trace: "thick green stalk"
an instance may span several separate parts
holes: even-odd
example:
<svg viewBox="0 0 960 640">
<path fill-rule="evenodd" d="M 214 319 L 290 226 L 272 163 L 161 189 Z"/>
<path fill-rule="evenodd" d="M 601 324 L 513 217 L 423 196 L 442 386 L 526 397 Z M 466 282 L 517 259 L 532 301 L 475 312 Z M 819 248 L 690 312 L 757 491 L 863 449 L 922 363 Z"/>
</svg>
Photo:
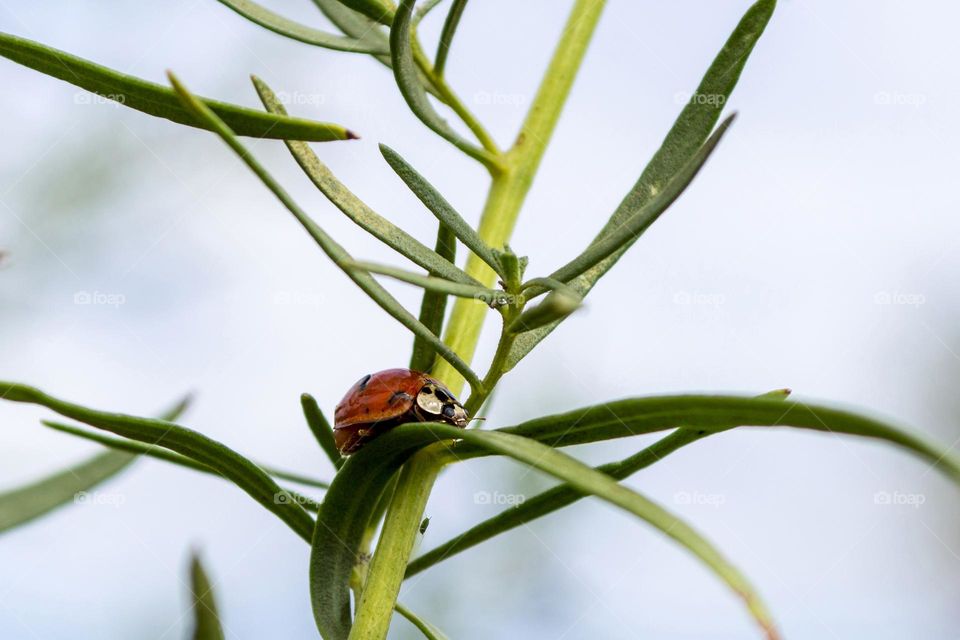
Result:
<svg viewBox="0 0 960 640">
<path fill-rule="evenodd" d="M 523 202 L 530 188 L 544 152 L 555 127 L 606 0 L 576 0 L 552 59 L 514 145 L 503 157 L 503 171 L 494 172 L 491 186 L 478 229 L 480 236 L 490 247 L 501 248 L 508 242 Z M 439 443 L 415 455 L 404 467 L 391 503 L 359 603 L 349 640 L 382 640 L 386 636 L 399 590 L 432 487 L 441 469 L 451 459 Z M 445 333 L 447 344 L 469 362 L 473 356 L 488 307 L 479 301 L 460 299 L 456 303 Z M 464 378 L 440 359 L 433 374 L 458 395 L 462 389 Z M 493 286 L 496 275 L 483 261 L 471 255 L 466 270 L 485 286 Z M 492 367 L 487 379 L 498 380 L 501 374 Z"/>
<path fill-rule="evenodd" d="M 606 0 L 576 0 L 559 43 L 534 100 L 513 146 L 505 155 L 504 170 L 494 175 L 486 205 L 481 217 L 478 232 L 487 245 L 500 249 L 507 243 L 513 231 L 517 217 L 535 176 L 541 160 L 560 115 Z M 481 302 L 463 299 L 456 302 L 446 330 L 445 342 L 469 363 L 473 357 L 487 309 Z M 485 286 L 493 286 L 496 274 L 479 259 L 470 255 L 465 270 Z M 444 362 L 439 362 L 434 373 L 456 393 L 462 389 L 464 378 Z"/>
</svg>

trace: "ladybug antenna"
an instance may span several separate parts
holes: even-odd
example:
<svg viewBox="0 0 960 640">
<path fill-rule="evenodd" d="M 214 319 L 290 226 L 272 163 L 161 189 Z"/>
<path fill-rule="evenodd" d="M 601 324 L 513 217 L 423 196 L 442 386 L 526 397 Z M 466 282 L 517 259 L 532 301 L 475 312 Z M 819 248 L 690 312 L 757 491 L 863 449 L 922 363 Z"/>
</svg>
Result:
<svg viewBox="0 0 960 640">
<path fill-rule="evenodd" d="M 470 422 L 475 421 L 485 421 L 486 419 L 485 417 L 481 417 L 477 416 L 479 417 L 474 417 L 469 420 Z"/>
</svg>

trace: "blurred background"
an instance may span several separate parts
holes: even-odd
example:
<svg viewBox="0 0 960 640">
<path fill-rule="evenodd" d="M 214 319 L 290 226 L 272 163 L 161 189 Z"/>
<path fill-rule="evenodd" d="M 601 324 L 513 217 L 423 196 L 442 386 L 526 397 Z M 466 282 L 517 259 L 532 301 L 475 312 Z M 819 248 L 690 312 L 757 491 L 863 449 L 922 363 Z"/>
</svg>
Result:
<svg viewBox="0 0 960 640">
<path fill-rule="evenodd" d="M 569 320 L 506 379 L 487 414 L 490 428 L 614 398 L 686 391 L 758 393 L 789 385 L 798 396 L 861 409 L 910 426 L 949 446 L 960 438 L 960 305 L 953 293 L 960 273 L 957 166 L 960 9 L 954 3 L 874 1 L 783 0 L 730 102 L 742 115 L 694 185 L 595 289 L 585 310 Z M 336 270 L 275 200 L 214 136 L 100 101 L 66 84 L 0 59 L 0 253 L 0 379 L 25 381 L 61 397 L 104 409 L 151 415 L 189 390 L 198 396 L 183 422 L 253 457 L 324 477 L 333 473 L 300 416 L 298 395 L 310 391 L 328 412 L 361 374 L 406 363 L 412 339 Z M 721 548 L 758 586 L 788 638 L 957 638 L 960 559 L 958 492 L 921 462 L 887 446 L 832 435 L 745 429 L 705 440 L 632 477 L 627 483 L 682 514 Z M 188 630 L 186 572 L 189 549 L 200 549 L 216 586 L 229 638 L 315 637 L 307 586 L 308 547 L 240 491 L 215 479 L 145 459 L 99 490 L 114 499 L 66 508 L 0 538 L 0 638 L 183 638 Z M 385 141 L 411 161 L 472 221 L 478 217 L 487 183 L 483 169 L 428 132 L 408 111 L 386 69 L 368 58 L 312 48 L 259 29 L 212 0 L 0 2 L 0 28 L 157 82 L 171 68 L 197 93 L 257 107 L 248 75 L 255 72 L 282 93 L 297 115 L 346 124 L 363 139 L 314 147 L 341 179 L 380 212 L 431 244 L 436 224 L 380 158 L 375 144 Z M 741 603 L 691 556 L 635 520 L 593 499 L 446 561 L 405 583 L 401 599 L 456 638 L 759 638 Z M 516 231 L 512 247 L 530 257 L 530 274 L 547 273 L 583 248 L 632 184 L 749 3 L 744 0 L 610 1 Z M 451 82 L 504 146 L 512 140 L 564 21 L 568 2 L 488 0 L 469 4 L 449 64 Z M 483 459 L 448 470 L 432 495 L 424 550 L 506 507 L 487 496 L 531 496 L 551 483 L 510 462 Z M 0 403 L 0 489 L 19 485 L 89 456 L 97 447 L 39 427 L 40 409 Z M 311 185 L 278 142 L 251 142 L 257 153 L 316 219 L 358 257 L 400 264 L 398 259 L 339 214 Z M 619 459 L 653 440 L 636 438 L 573 451 L 591 464 Z M 311 26 L 326 22 L 309 0 L 263 3 Z M 444 14 L 439 9 L 421 28 L 426 42 L 435 43 Z M 410 309 L 419 306 L 416 289 L 387 283 Z M 489 360 L 496 332 L 485 332 L 478 365 Z M 392 637 L 419 637 L 406 621 L 396 618 Z"/>
</svg>

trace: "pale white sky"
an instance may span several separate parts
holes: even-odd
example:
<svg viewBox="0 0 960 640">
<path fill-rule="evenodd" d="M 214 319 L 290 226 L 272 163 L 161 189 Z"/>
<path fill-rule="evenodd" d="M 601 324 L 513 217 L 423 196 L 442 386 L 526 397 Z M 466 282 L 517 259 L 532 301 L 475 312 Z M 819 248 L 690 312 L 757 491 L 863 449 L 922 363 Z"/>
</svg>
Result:
<svg viewBox="0 0 960 640">
<path fill-rule="evenodd" d="M 782 0 L 730 103 L 742 115 L 694 185 L 593 292 L 586 307 L 508 377 L 488 416 L 491 427 L 619 397 L 681 391 L 762 392 L 789 385 L 799 395 L 883 414 L 949 444 L 960 435 L 958 303 L 951 291 L 960 271 L 957 164 L 958 10 L 954 3 Z M 329 410 L 360 374 L 406 363 L 411 340 L 336 270 L 263 188 L 213 136 L 84 98 L 75 88 L 1 60 L 0 248 L 12 254 L 0 273 L 0 379 L 19 379 L 93 407 L 149 414 L 189 389 L 199 394 L 186 423 L 254 457 L 325 476 L 331 472 L 299 416 L 298 394 L 309 390 Z M 740 431 L 700 443 L 628 482 L 683 515 L 714 541 L 758 585 L 788 638 L 955 638 L 960 568 L 957 491 L 915 460 L 881 445 L 806 433 Z M 217 585 L 229 638 L 314 637 L 307 586 L 307 547 L 227 483 L 146 461 L 102 489 L 123 503 L 68 508 L 0 540 L 0 638 L 182 638 L 188 548 L 201 547 Z M 0 1 L 0 28 L 155 81 L 172 68 L 197 92 L 255 106 L 249 72 L 295 97 L 297 114 L 344 123 L 364 136 L 361 141 L 317 147 L 318 153 L 369 204 L 429 243 L 435 223 L 381 160 L 375 144 L 386 141 L 429 177 L 468 218 L 476 220 L 487 182 L 481 169 L 427 132 L 407 111 L 386 69 L 366 58 L 314 49 L 258 29 L 212 0 L 121 3 Z M 588 501 L 430 570 L 405 585 L 402 598 L 456 638 L 757 638 L 739 602 L 690 556 L 641 524 L 597 502 Z M 516 231 L 513 248 L 530 257 L 530 274 L 544 274 L 582 249 L 635 179 L 711 60 L 749 3 L 744 1 L 643 2 L 611 0 Z M 447 74 L 501 143 L 511 141 L 565 17 L 567 2 L 491 0 L 469 4 Z M 475 503 L 476 491 L 534 494 L 546 481 L 507 462 L 477 461 L 449 470 L 430 501 L 426 549 L 499 509 Z M 86 456 L 96 448 L 38 427 L 43 411 L 1 404 L 0 486 L 12 486 Z M 316 194 L 279 143 L 259 142 L 252 146 L 304 206 L 357 257 L 400 263 Z M 646 443 L 631 439 L 575 452 L 594 463 L 622 457 Z M 313 25 L 324 23 L 309 1 L 274 1 L 269 6 Z M 877 491 L 923 496 L 922 506 L 877 505 Z M 77 292 L 123 295 L 120 306 L 73 304 Z M 415 291 L 390 284 L 402 301 L 416 309 Z M 405 622 L 395 622 L 395 638 L 416 637 Z M 440 14 L 423 27 L 428 41 L 439 31 Z M 495 335 L 486 333 L 479 352 L 488 359 Z"/>
</svg>

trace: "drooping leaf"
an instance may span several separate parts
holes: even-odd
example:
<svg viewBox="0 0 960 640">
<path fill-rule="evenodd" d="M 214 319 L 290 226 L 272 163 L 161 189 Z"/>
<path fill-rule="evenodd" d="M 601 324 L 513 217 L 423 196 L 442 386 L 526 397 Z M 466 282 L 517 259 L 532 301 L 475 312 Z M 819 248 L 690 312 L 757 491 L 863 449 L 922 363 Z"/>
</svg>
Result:
<svg viewBox="0 0 960 640">
<path fill-rule="evenodd" d="M 412 14 L 416 0 L 401 0 L 395 14 L 390 32 L 390 39 L 392 66 L 398 87 L 411 110 L 426 126 L 464 152 L 473 157 L 489 163 L 491 159 L 488 152 L 465 139 L 451 127 L 447 121 L 440 116 L 430 103 L 416 66 L 410 32 Z"/>
<path fill-rule="evenodd" d="M 42 420 L 42 424 L 47 427 L 101 444 L 112 449 L 146 456 L 161 460 L 202 472 L 221 476 L 216 470 L 182 455 L 169 450 L 145 444 L 134 440 L 112 437 L 54 421 Z M 256 462 L 258 466 L 273 477 L 310 487 L 325 489 L 330 486 L 327 482 L 297 473 L 279 469 Z"/>
<path fill-rule="evenodd" d="M 352 257 L 306 214 L 292 198 L 237 138 L 227 125 L 182 85 L 176 77 L 169 73 L 172 85 L 186 107 L 210 126 L 233 151 L 237 154 L 297 220 L 317 243 L 327 256 L 377 304 L 412 332 L 431 342 L 442 357 L 476 388 L 483 387 L 480 379 L 458 355 L 425 327 L 370 275 L 347 268 L 345 264 L 352 261 Z"/>
<path fill-rule="evenodd" d="M 193 127 L 206 128 L 204 124 L 182 107 L 176 95 L 169 88 L 128 75 L 116 71 L 36 42 L 0 32 L 0 55 L 13 61 L 92 92 L 98 95 L 139 111 Z M 298 118 L 280 116 L 204 98 L 204 103 L 229 125 L 238 135 L 283 139 L 318 141 L 346 140 L 357 137 L 343 126 Z"/>
<path fill-rule="evenodd" d="M 659 506 L 601 473 L 552 448 L 526 438 L 506 433 L 459 429 L 438 423 L 423 423 L 397 427 L 376 439 L 352 456 L 335 479 L 319 513 L 311 558 L 311 588 L 315 618 L 322 636 L 329 640 L 339 640 L 348 636 L 351 624 L 349 606 L 349 577 L 357 558 L 359 538 L 370 516 L 369 500 L 351 500 L 346 494 L 350 482 L 354 490 L 369 491 L 360 495 L 378 495 L 389 477 L 416 451 L 432 442 L 458 438 L 490 454 L 505 455 L 559 478 L 585 493 L 596 496 L 624 509 L 654 526 L 692 552 L 745 600 L 750 611 L 762 626 L 772 632 L 773 624 L 763 604 L 747 581 L 708 542 L 682 521 Z"/>
<path fill-rule="evenodd" d="M 192 609 L 194 624 L 192 636 L 192 640 L 224 640 L 224 635 L 217 606 L 212 584 L 197 554 L 193 554 L 191 558 L 190 579 L 192 602 Z"/>
<path fill-rule="evenodd" d="M 467 4 L 467 0 L 453 0 L 451 7 L 444 23 L 440 38 L 436 55 L 434 61 L 434 68 L 436 73 L 442 76 L 444 73 L 446 62 L 453 39 Z"/>
<path fill-rule="evenodd" d="M 379 147 L 383 156 L 391 167 L 416 196 L 434 215 L 440 222 L 449 226 L 458 239 L 497 273 L 503 277 L 504 269 L 493 249 L 486 244 L 479 235 L 432 185 L 397 153 L 382 143 Z"/>
<path fill-rule="evenodd" d="M 960 459 L 946 447 L 930 442 L 922 436 L 884 421 L 841 409 L 798 401 L 783 402 L 775 399 L 731 396 L 677 395 L 626 399 L 587 407 L 560 414 L 539 418 L 497 431 L 523 436 L 554 447 L 561 447 L 658 432 L 681 425 L 689 429 L 711 432 L 727 429 L 733 424 L 749 427 L 799 428 L 839 435 L 854 435 L 888 442 L 910 451 L 960 484 Z M 457 448 L 458 457 L 465 458 L 486 453 L 468 442 Z"/>
<path fill-rule="evenodd" d="M 592 243 L 576 258 L 552 273 L 549 278 L 561 282 L 570 283 L 573 289 L 572 280 L 596 266 L 612 255 L 633 244 L 683 192 L 699 172 L 735 118 L 735 114 L 727 118 L 717 129 L 700 149 L 655 196 L 614 229 Z"/>
<path fill-rule="evenodd" d="M 25 486 L 0 493 L 0 533 L 30 521 L 74 500 L 125 469 L 135 460 L 136 456 L 119 451 L 108 451 L 96 455 L 81 463 Z M 188 408 L 189 396 L 163 414 L 163 419 L 175 420 Z"/>
<path fill-rule="evenodd" d="M 336 445 L 333 430 L 314 397 L 304 392 L 301 396 L 301 404 L 304 415 L 309 427 L 315 438 L 336 469 L 340 468 L 345 460 L 341 455 Z"/>
<path fill-rule="evenodd" d="M 221 475 L 228 479 L 283 521 L 302 537 L 310 540 L 313 528 L 313 519 L 297 503 L 295 497 L 280 487 L 259 466 L 222 444 L 203 435 L 169 421 L 137 417 L 94 410 L 58 399 L 30 386 L 0 381 L 0 397 L 8 401 L 33 404 L 45 407 L 61 415 L 132 440 L 169 449 L 214 469 Z"/>
<path fill-rule="evenodd" d="M 658 194 L 701 147 L 711 134 L 730 95 L 735 87 L 749 56 L 769 21 L 776 6 L 776 0 L 758 0 L 745 14 L 709 68 L 692 98 L 686 105 L 660 147 L 632 189 L 625 197 L 594 241 L 598 242 L 614 231 Z M 609 270 L 629 247 L 630 242 L 569 284 L 584 297 L 601 277 Z M 517 337 L 508 359 L 508 369 L 512 368 L 556 327 L 552 324 Z"/>
<path fill-rule="evenodd" d="M 333 175 L 306 143 L 287 141 L 287 145 L 295 159 L 313 183 L 330 201 L 356 224 L 398 252 L 425 269 L 452 281 L 480 286 L 478 282 L 446 259 L 417 240 L 370 208 Z M 270 88 L 259 78 L 253 77 L 254 85 L 266 109 L 271 113 L 282 115 L 286 113 L 284 108 Z"/>
<path fill-rule="evenodd" d="M 447 303 L 447 295 L 428 290 L 424 290 L 418 319 L 435 335 L 441 335 Z M 415 337 L 410 362 L 410 368 L 417 371 L 432 372 L 436 357 L 436 351 L 431 344 L 419 337 Z M 456 252 L 456 239 L 451 228 L 439 222 L 435 251 L 450 262 L 455 264 Z"/>
<path fill-rule="evenodd" d="M 254 23 L 283 36 L 309 44 L 329 49 L 351 52 L 379 55 L 389 54 L 389 47 L 385 36 L 381 39 L 374 37 L 365 37 L 367 33 L 357 37 L 346 37 L 330 33 L 304 25 L 284 17 L 250 0 L 218 0 L 223 4 Z"/>
<path fill-rule="evenodd" d="M 405 577 L 410 577 L 438 563 L 507 531 L 564 508 L 582 499 L 586 494 L 567 484 L 556 486 L 477 524 L 469 529 L 410 562 Z M 598 466 L 597 470 L 619 481 L 624 479 L 664 458 L 680 448 L 697 441 L 713 433 L 680 428 L 659 441 L 620 461 Z M 761 398 L 784 399 L 791 393 L 787 388 L 763 394 Z"/>
</svg>

